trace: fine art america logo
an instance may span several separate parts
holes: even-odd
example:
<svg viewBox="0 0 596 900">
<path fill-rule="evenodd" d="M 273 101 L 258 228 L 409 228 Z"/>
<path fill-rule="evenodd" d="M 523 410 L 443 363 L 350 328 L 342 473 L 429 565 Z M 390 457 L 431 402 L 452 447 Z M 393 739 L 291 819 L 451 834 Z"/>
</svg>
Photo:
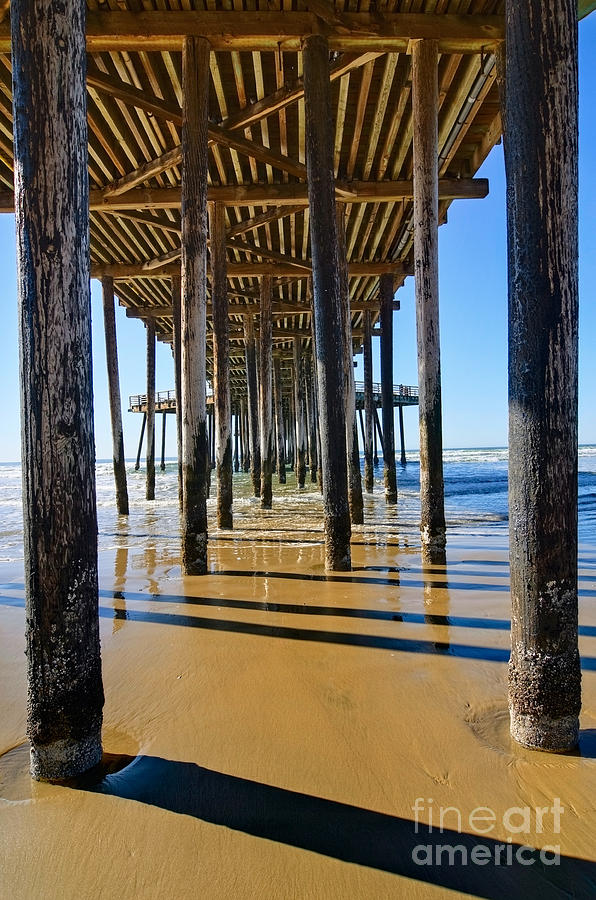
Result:
<svg viewBox="0 0 596 900">
<path fill-rule="evenodd" d="M 559 798 L 554 798 L 552 806 L 538 807 L 510 807 L 500 815 L 487 806 L 478 806 L 468 814 L 463 814 L 456 806 L 434 807 L 432 798 L 425 799 L 418 797 L 413 808 L 416 835 L 420 834 L 421 842 L 412 849 L 412 860 L 418 866 L 456 866 L 479 865 L 510 866 L 517 865 L 530 866 L 538 862 L 551 866 L 560 864 L 560 845 L 543 846 L 540 850 L 526 844 L 520 844 L 523 835 L 538 834 L 561 834 L 561 815 L 564 810 Z M 488 837 L 496 828 L 501 835 L 505 830 L 510 836 L 505 843 L 500 843 L 494 838 L 489 838 L 490 843 L 448 843 L 433 837 L 432 842 L 425 842 L 425 838 L 439 834 L 447 838 L 455 833 Z"/>
</svg>

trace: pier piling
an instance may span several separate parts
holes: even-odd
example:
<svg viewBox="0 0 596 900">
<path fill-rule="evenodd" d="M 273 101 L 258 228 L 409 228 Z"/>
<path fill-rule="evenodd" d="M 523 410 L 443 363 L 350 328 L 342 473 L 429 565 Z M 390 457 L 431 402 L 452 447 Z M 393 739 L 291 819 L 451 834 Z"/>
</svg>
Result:
<svg viewBox="0 0 596 900">
<path fill-rule="evenodd" d="M 180 510 L 182 510 L 183 496 L 183 469 L 182 462 L 183 458 L 182 445 L 182 423 L 183 417 L 182 412 L 181 355 L 181 281 L 180 276 L 172 276 L 171 285 L 173 316 L 173 344 L 175 383 L 177 448 L 178 464 L 178 493 Z"/>
<path fill-rule="evenodd" d="M 99 642 L 94 428 L 92 404 L 88 162 L 86 102 L 86 47 L 84 6 L 78 2 L 46 3 L 39 0 L 15 0 L 11 9 L 16 215 L 20 352 L 27 676 L 28 701 L 27 732 L 31 744 L 30 765 L 34 779 L 49 780 L 76 776 L 100 763 L 103 696 Z"/>
<path fill-rule="evenodd" d="M 374 409 L 372 357 L 371 316 L 370 311 L 366 310 L 364 314 L 364 338 L 363 343 L 364 365 L 364 405 L 365 419 L 364 450 L 365 454 L 364 469 L 365 490 L 370 494 L 374 489 Z"/>
<path fill-rule="evenodd" d="M 438 44 L 433 39 L 413 42 L 412 59 L 414 237 L 414 251 L 419 393 L 421 537 L 423 564 L 443 564 L 445 557 L 445 525 L 442 450 L 441 378 L 440 365 L 438 249 Z"/>
<path fill-rule="evenodd" d="M 338 246 L 338 268 L 341 300 L 343 340 L 346 435 L 348 482 L 348 497 L 351 525 L 360 525 L 364 523 L 362 484 L 356 420 L 356 406 L 351 317 L 349 287 L 345 232 L 345 204 L 338 203 L 336 207 Z"/>
<path fill-rule="evenodd" d="M 250 470 L 254 497 L 260 497 L 261 465 L 259 427 L 259 413 L 255 339 L 253 314 L 247 314 L 244 319 L 245 347 L 245 355 L 247 378 L 247 394 Z"/>
<path fill-rule="evenodd" d="M 183 447 L 182 572 L 186 575 L 204 574 L 207 570 L 207 475 L 208 455 L 206 421 L 206 276 L 207 254 L 207 146 L 210 47 L 208 41 L 199 37 L 186 37 L 183 46 L 183 96 L 181 222 L 182 231 L 181 292 L 181 324 L 182 346 L 181 352 Z"/>
<path fill-rule="evenodd" d="M 345 570 L 351 567 L 350 542 L 351 532 L 347 485 L 347 463 L 345 423 L 344 378 L 341 302 L 338 267 L 338 253 L 335 199 L 333 119 L 331 113 L 331 94 L 329 74 L 329 48 L 327 38 L 315 33 L 306 37 L 303 46 L 305 117 L 305 136 L 312 257 L 313 303 L 316 338 L 319 425 L 321 436 L 321 467 L 323 487 L 326 549 L 326 567 L 331 570 Z"/>
<path fill-rule="evenodd" d="M 509 700 L 512 736 L 526 747 L 555 751 L 571 750 L 578 742 L 581 695 L 581 675 L 577 639 L 578 617 L 577 582 L 577 399 L 578 333 L 578 60 L 577 5 L 573 0 L 531 0 L 523 4 L 508 2 L 506 20 L 505 151 L 506 166 L 509 276 L 509 496 L 511 595 L 511 658 L 509 668 Z"/>
<path fill-rule="evenodd" d="M 112 436 L 113 461 L 116 495 L 116 504 L 119 515 L 129 515 L 129 508 L 123 435 L 117 344 L 113 279 L 109 277 L 104 277 L 102 283 L 104 326 L 111 426 Z"/>
<path fill-rule="evenodd" d="M 139 471 L 140 467 L 140 461 L 142 450 L 143 443 L 145 432 L 147 417 L 147 413 L 144 411 L 142 420 L 140 433 L 135 464 L 135 471 Z"/>
<path fill-rule="evenodd" d="M 270 277 L 266 276 L 261 279 L 260 306 L 260 364 L 259 397 L 261 452 L 261 508 L 269 510 L 272 506 L 272 474 L 273 452 L 272 407 L 272 321 L 271 317 L 272 299 L 272 283 Z"/>
<path fill-rule="evenodd" d="M 166 435 L 166 429 L 167 415 L 165 411 L 162 414 L 162 432 L 161 449 L 160 470 L 164 472 L 166 468 L 165 459 Z"/>
<path fill-rule="evenodd" d="M 217 499 L 217 524 L 219 529 L 233 529 L 233 476 L 232 453 L 229 343 L 227 278 L 225 207 L 219 203 L 209 203 L 212 314 L 213 328 L 213 392 L 215 460 Z"/>
<path fill-rule="evenodd" d="M 387 504 L 395 504 L 397 500 L 396 465 L 395 456 L 393 389 L 393 275 L 381 275 L 379 283 L 381 336 L 380 341 L 382 420 L 385 498 Z"/>
<path fill-rule="evenodd" d="M 285 434 L 281 371 L 281 361 L 279 355 L 274 355 L 273 362 L 273 385 L 277 443 L 277 465 L 278 479 L 280 484 L 286 484 L 286 467 Z"/>
<path fill-rule="evenodd" d="M 294 387 L 295 438 L 295 470 L 298 487 L 302 489 L 305 485 L 306 471 L 306 437 L 304 391 L 304 381 L 302 375 L 303 360 L 302 355 L 301 339 L 294 336 L 293 343 Z"/>
<path fill-rule="evenodd" d="M 146 339 L 147 343 L 146 362 L 146 404 L 147 408 L 146 427 L 146 499 L 151 501 L 155 499 L 155 382 L 156 348 L 155 323 L 153 319 L 146 322 Z"/>
</svg>

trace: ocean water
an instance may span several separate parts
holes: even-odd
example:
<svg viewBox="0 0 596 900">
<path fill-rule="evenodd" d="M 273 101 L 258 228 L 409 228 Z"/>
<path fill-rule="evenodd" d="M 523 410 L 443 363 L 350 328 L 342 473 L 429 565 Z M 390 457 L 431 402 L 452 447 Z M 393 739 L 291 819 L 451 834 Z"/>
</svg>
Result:
<svg viewBox="0 0 596 900">
<path fill-rule="evenodd" d="M 448 533 L 477 533 L 479 537 L 489 534 L 507 539 L 507 450 L 503 448 L 444 450 L 445 501 Z M 99 550 L 122 546 L 142 546 L 150 537 L 154 545 L 168 546 L 174 554 L 178 545 L 177 463 L 168 459 L 165 472 L 156 471 L 156 501 L 148 502 L 144 499 L 145 475 L 143 468 L 135 473 L 133 460 L 127 463 L 130 508 L 129 520 L 118 519 L 115 509 L 112 463 L 104 460 L 97 463 L 97 491 Z M 297 491 L 293 473 L 288 473 L 288 484 L 279 487 L 274 476 L 274 510 L 256 517 L 258 502 L 251 495 L 249 476 L 238 472 L 234 477 L 234 496 L 235 535 L 246 540 L 261 527 L 273 537 L 293 532 L 295 542 L 303 534 L 305 543 L 320 541 L 321 498 L 315 485 L 307 484 L 303 491 Z M 399 503 L 393 509 L 385 507 L 382 488 L 382 461 L 375 471 L 375 492 L 366 496 L 366 531 L 376 533 L 379 538 L 396 532 L 416 535 L 419 517 L 419 461 L 417 453 L 409 453 L 406 467 L 398 466 Z M 23 558 L 21 490 L 21 468 L 19 463 L 0 463 L 0 563 L 15 563 Z M 579 539 L 582 544 L 596 547 L 596 446 L 582 446 L 579 451 Z M 215 481 L 212 477 L 212 494 L 208 507 L 213 531 Z"/>
</svg>

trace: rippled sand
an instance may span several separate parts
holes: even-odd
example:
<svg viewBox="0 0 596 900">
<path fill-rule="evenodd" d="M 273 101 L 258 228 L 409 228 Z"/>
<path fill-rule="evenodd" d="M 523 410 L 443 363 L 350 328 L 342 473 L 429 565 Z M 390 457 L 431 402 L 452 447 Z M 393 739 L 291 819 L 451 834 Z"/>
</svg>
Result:
<svg viewBox="0 0 596 900">
<path fill-rule="evenodd" d="M 407 898 L 467 895 L 487 897 L 596 897 L 596 613 L 596 553 L 581 549 L 581 649 L 584 660 L 584 710 L 580 754 L 565 757 L 532 752 L 511 745 L 505 703 L 509 605 L 505 530 L 489 523 L 452 523 L 447 569 L 421 570 L 414 506 L 407 498 L 388 510 L 379 497 L 367 500 L 368 525 L 354 531 L 352 574 L 324 576 L 320 499 L 313 490 L 297 496 L 290 485 L 270 513 L 246 497 L 239 503 L 234 534 L 211 532 L 209 576 L 180 578 L 175 498 L 134 506 L 129 524 L 100 518 L 100 606 L 106 699 L 104 742 L 109 772 L 102 780 L 68 786 L 32 785 L 26 771 L 23 576 L 15 562 L 0 569 L 0 892 L 1 898 Z M 476 844 L 488 847 L 486 864 L 450 865 L 416 865 L 438 845 L 461 846 L 470 854 Z M 511 840 L 511 855 L 521 846 L 561 846 L 560 866 L 507 861 L 506 845 L 496 866 L 494 848 Z M 495 813 L 491 832 L 478 834 L 468 817 L 479 806 Z M 552 811 L 541 812 L 542 830 L 537 829 L 536 807 L 550 808 L 560 797 L 560 834 Z M 444 834 L 437 829 L 440 808 L 455 807 L 444 815 Z"/>
</svg>

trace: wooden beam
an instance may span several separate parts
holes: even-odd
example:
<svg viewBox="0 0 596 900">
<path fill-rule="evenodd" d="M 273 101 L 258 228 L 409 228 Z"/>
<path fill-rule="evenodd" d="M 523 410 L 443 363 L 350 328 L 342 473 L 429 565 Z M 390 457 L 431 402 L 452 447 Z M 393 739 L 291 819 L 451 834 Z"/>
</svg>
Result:
<svg viewBox="0 0 596 900">
<path fill-rule="evenodd" d="M 244 128 L 286 108 L 304 98 L 304 80 L 300 77 L 292 84 L 285 84 L 269 95 L 228 116 L 223 122 L 223 126 L 228 129 Z M 358 54 L 344 54 L 341 59 L 331 66 L 329 76 L 331 81 L 337 80 L 349 72 L 363 66 L 383 54 L 376 52 L 365 52 Z"/>
<path fill-rule="evenodd" d="M 323 24 L 315 13 L 282 11 L 278 12 L 210 11 L 167 11 L 144 12 L 87 12 L 87 49 L 88 53 L 120 52 L 181 51 L 186 35 L 207 38 L 213 51 L 300 51 L 305 37 L 322 32 L 327 36 L 330 51 L 348 51 L 407 52 L 411 41 L 418 39 L 437 39 L 440 53 L 477 53 L 492 47 L 504 38 L 504 18 L 500 16 L 400 13 L 342 13 L 342 24 L 338 26 Z M 10 28 L 4 22 L 0 27 L 0 53 L 10 53 Z"/>
<path fill-rule="evenodd" d="M 108 276 L 118 279 L 153 278 L 162 278 L 180 274 L 180 266 L 175 263 L 164 265 L 159 268 L 145 268 L 145 263 L 129 263 L 95 264 L 91 266 L 91 278 L 101 278 Z M 304 265 L 300 268 L 296 265 L 271 262 L 251 263 L 229 263 L 227 267 L 228 278 L 270 276 L 284 276 L 305 277 L 309 274 L 304 269 Z M 388 273 L 399 275 L 405 272 L 402 262 L 389 262 L 363 261 L 349 263 L 349 275 L 353 277 L 360 276 L 377 276 Z"/>
<path fill-rule="evenodd" d="M 208 200 L 216 202 L 221 202 L 228 206 L 244 207 L 257 206 L 294 206 L 298 203 L 306 205 L 308 189 L 306 184 L 298 183 L 260 184 L 229 186 L 211 186 L 208 190 Z M 104 198 L 102 190 L 91 190 L 90 195 L 90 211 L 102 211 L 158 209 L 180 209 L 180 188 L 143 189 L 137 188 L 115 197 Z M 342 184 L 338 188 L 337 201 L 355 204 L 372 202 L 377 203 L 413 199 L 413 181 L 407 180 L 376 182 L 351 182 L 347 194 L 342 195 Z M 439 199 L 445 200 L 462 199 L 482 199 L 488 195 L 488 179 L 478 178 L 445 178 L 439 180 Z M 14 192 L 0 192 L 0 213 L 14 213 Z"/>
<path fill-rule="evenodd" d="M 148 307 L 142 306 L 125 308 L 126 318 L 167 318 L 173 316 L 173 306 L 156 306 Z M 310 315 L 310 307 L 303 303 L 297 302 L 293 303 L 273 301 L 272 317 L 286 317 L 303 314 Z M 249 310 L 258 316 L 261 307 L 253 303 L 237 303 L 229 306 L 229 316 L 240 315 Z M 380 305 L 379 300 L 351 302 L 350 307 L 351 313 L 369 310 L 374 312 L 378 311 Z M 391 308 L 395 311 L 399 310 L 399 301 L 394 301 Z M 209 313 L 211 305 L 209 301 L 206 306 Z"/>
<path fill-rule="evenodd" d="M 209 145 L 218 144 L 230 148 L 280 170 L 304 179 L 306 178 L 306 167 L 301 163 L 274 151 L 261 144 L 215 126 L 208 126 Z M 136 169 L 108 185 L 103 190 L 103 195 L 107 198 L 117 196 L 166 171 L 180 165 L 182 158 L 182 150 L 180 144 L 155 158 L 144 163 Z"/>
<path fill-rule="evenodd" d="M 227 237 L 239 236 L 249 231 L 254 230 L 264 225 L 285 217 L 295 214 L 304 210 L 307 204 L 298 205 L 269 210 L 265 212 L 240 222 L 227 230 Z"/>
<path fill-rule="evenodd" d="M 179 235 L 181 235 L 181 225 L 176 223 L 156 217 L 149 213 L 144 213 L 140 212 L 116 209 L 105 209 L 100 211 L 116 217 L 157 228 Z"/>
<path fill-rule="evenodd" d="M 178 105 L 165 101 L 146 93 L 146 92 L 115 78 L 95 70 L 87 70 L 87 88 L 91 87 L 100 92 L 107 94 L 156 116 L 171 121 L 178 126 L 182 126 L 182 110 Z"/>
</svg>

